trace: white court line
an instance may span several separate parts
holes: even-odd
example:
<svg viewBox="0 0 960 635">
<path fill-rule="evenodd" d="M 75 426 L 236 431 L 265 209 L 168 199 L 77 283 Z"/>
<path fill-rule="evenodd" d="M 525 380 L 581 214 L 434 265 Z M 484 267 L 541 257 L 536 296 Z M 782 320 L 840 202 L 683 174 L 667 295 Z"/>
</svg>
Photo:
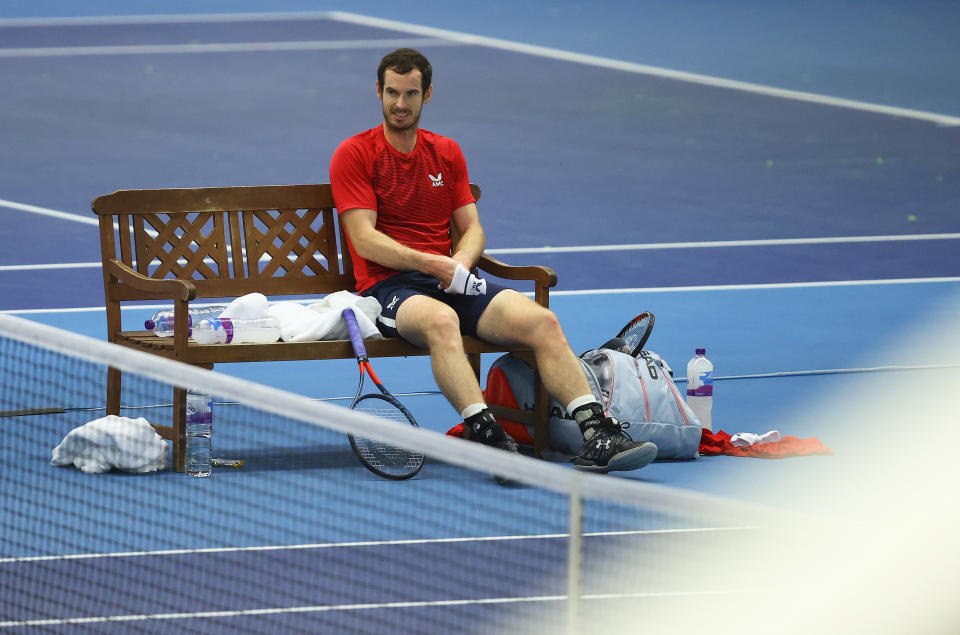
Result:
<svg viewBox="0 0 960 635">
<path fill-rule="evenodd" d="M 483 46 L 576 63 L 763 95 L 893 116 L 929 121 L 942 126 L 960 126 L 960 117 L 858 101 L 728 79 L 572 52 L 554 48 L 527 44 L 501 39 L 338 11 L 324 12 L 302 12 L 282 13 L 170 15 L 86 17 L 80 18 L 33 18 L 0 20 L 0 27 L 53 26 L 211 22 L 253 22 L 265 20 L 305 20 L 328 19 L 444 39 L 466 44 Z"/>
<path fill-rule="evenodd" d="M 61 263 L 39 264 L 11 265 L 0 265 L 0 272 L 17 271 L 44 270 L 78 269 L 87 268 L 101 268 L 102 262 L 76 262 L 74 263 Z"/>
<path fill-rule="evenodd" d="M 219 43 L 202 43 L 135 45 L 74 46 L 64 47 L 0 48 L 0 58 L 22 58 L 62 56 L 117 55 L 222 53 L 362 49 L 387 49 L 403 47 L 442 46 L 459 46 L 459 43 L 448 40 L 432 38 L 401 38 L 395 39 L 297 41 Z"/>
<path fill-rule="evenodd" d="M 929 278 L 913 278 L 835 281 L 824 281 L 785 283 L 745 284 L 689 286 L 598 289 L 570 290 L 551 291 L 549 296 L 603 295 L 641 293 L 653 293 L 748 290 L 779 289 L 855 286 L 863 286 L 903 284 L 950 283 L 960 282 L 960 277 L 933 277 Z"/>
<path fill-rule="evenodd" d="M 0 199 L 0 207 L 5 207 L 11 209 L 49 216 L 70 221 L 97 226 L 99 225 L 99 221 L 95 218 L 86 217 L 75 214 L 65 212 L 37 206 L 31 205 Z"/>
<path fill-rule="evenodd" d="M 329 19 L 330 11 L 303 11 L 301 12 L 273 12 L 182 14 L 123 15 L 117 16 L 94 16 L 27 18 L 12 18 L 0 19 L 0 27 L 55 27 L 112 25 L 153 24 L 257 22 L 270 21 L 295 21 Z"/>
<path fill-rule="evenodd" d="M 330 19 L 356 24 L 400 31 L 427 36 L 440 37 L 460 42 L 575 63 L 652 76 L 773 97 L 889 115 L 929 121 L 942 126 L 960 126 L 960 117 L 870 103 L 856 100 L 832 97 L 808 92 L 777 88 L 758 84 L 675 70 L 572 52 L 554 48 L 515 42 L 501 39 L 430 27 L 403 22 L 360 15 L 347 12 L 333 11 L 329 14 Z"/>
<path fill-rule="evenodd" d="M 222 547 L 187 549 L 72 554 L 0 558 L 0 563 L 76 560 L 106 558 L 163 556 L 195 554 L 302 550 L 380 546 L 392 546 L 481 542 L 513 541 L 551 539 L 565 539 L 569 535 L 565 533 L 547 534 L 467 537 L 346 542 L 342 543 L 312 543 L 304 544 L 237 547 Z M 701 527 L 646 530 L 630 530 L 583 533 L 584 537 L 597 537 L 681 534 L 747 530 L 756 528 L 745 526 L 731 526 L 729 527 Z"/>
<path fill-rule="evenodd" d="M 215 618 L 337 611 L 396 609 L 436 607 L 566 601 L 567 595 L 507 597 L 449 600 L 393 602 L 358 604 L 304 606 L 260 609 L 244 609 L 202 612 L 105 616 L 30 620 L 0 622 L 1 627 L 46 626 L 154 620 Z M 591 594 L 580 596 L 582 601 L 634 598 L 687 597 L 757 593 L 757 589 L 724 589 L 720 590 L 632 592 L 606 594 Z"/>
<path fill-rule="evenodd" d="M 863 280 L 754 284 L 657 287 L 609 289 L 555 290 L 550 291 L 551 297 L 561 296 L 632 294 L 686 292 L 791 289 L 825 287 L 862 286 L 901 284 L 960 283 L 960 277 L 941 277 L 939 278 L 918 278 Z M 85 307 L 0 310 L 0 314 L 20 315 L 104 312 L 105 306 Z M 131 305 L 121 307 L 122 311 L 157 309 L 159 304 L 151 305 Z M 195 306 L 208 306 L 212 303 L 200 303 Z M 524 292 L 527 296 L 532 297 L 534 292 Z"/>
<path fill-rule="evenodd" d="M 527 247 L 515 248 L 489 249 L 485 252 L 492 254 L 536 254 L 650 250 L 698 248 L 772 246 L 850 243 L 908 241 L 929 240 L 950 240 L 960 238 L 960 233 L 941 233 L 939 234 L 918 234 L 830 237 L 717 241 L 683 242 L 623 244 L 545 247 L 531 248 Z"/>
<path fill-rule="evenodd" d="M 937 234 L 920 234 L 826 237 L 714 241 L 588 245 L 545 247 L 492 248 L 486 251 L 492 255 L 519 254 L 575 253 L 703 248 L 777 246 L 831 244 L 939 240 L 949 240 L 960 239 L 960 233 L 941 233 Z M 87 224 L 98 225 L 97 219 L 84 217 L 74 214 L 0 199 L 0 206 Z M 45 269 L 93 268 L 101 266 L 99 262 L 63 263 L 0 266 L 0 272 Z"/>
<path fill-rule="evenodd" d="M 54 618 L 0 622 L 0 628 L 15 627 L 179 619 L 196 619 L 266 615 L 296 613 L 429 607 L 562 601 L 566 600 L 566 595 L 526 596 L 470 599 L 331 605 L 317 605 L 276 608 L 240 609 L 219 611 Z M 43 556 L 0 559 L 0 563 L 12 563 L 99 558 L 154 556 L 254 551 L 309 549 L 365 546 L 385 546 L 542 539 L 567 539 L 568 533 L 552 534 L 429 539 L 306 544 L 302 545 L 196 549 L 90 554 L 72 554 L 57 556 Z M 747 530 L 754 527 L 737 526 L 596 532 L 585 533 L 584 537 L 676 534 Z M 701 591 L 655 592 L 585 595 L 581 599 L 587 600 L 638 597 L 693 596 L 743 592 L 728 589 L 720 591 Z"/>
</svg>

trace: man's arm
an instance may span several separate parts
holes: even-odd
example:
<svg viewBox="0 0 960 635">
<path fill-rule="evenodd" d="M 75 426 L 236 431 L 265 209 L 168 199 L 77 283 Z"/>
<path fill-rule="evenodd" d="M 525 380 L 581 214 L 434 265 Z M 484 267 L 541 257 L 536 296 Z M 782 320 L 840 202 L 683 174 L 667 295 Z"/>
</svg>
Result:
<svg viewBox="0 0 960 635">
<path fill-rule="evenodd" d="M 481 225 L 477 208 L 475 203 L 470 203 L 454 210 L 452 217 L 453 224 L 460 237 L 454 248 L 453 259 L 469 270 L 475 266 L 485 247 L 485 234 Z"/>
<path fill-rule="evenodd" d="M 433 276 L 446 286 L 451 283 L 458 261 L 452 258 L 418 251 L 403 245 L 376 229 L 377 213 L 373 210 L 356 208 L 341 212 L 340 218 L 354 248 L 359 256 L 389 268 L 404 271 L 415 270 Z"/>
</svg>

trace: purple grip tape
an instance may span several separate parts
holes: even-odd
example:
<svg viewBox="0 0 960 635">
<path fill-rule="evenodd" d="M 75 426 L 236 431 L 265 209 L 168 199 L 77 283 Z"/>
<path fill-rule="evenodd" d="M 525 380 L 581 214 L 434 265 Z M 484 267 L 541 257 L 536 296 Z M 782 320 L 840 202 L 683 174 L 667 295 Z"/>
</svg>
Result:
<svg viewBox="0 0 960 635">
<path fill-rule="evenodd" d="M 350 308 L 347 308 L 342 311 L 342 316 L 346 324 L 349 336 L 356 356 L 362 361 L 366 360 L 367 356 L 360 328 L 357 322 L 354 311 Z"/>
</svg>

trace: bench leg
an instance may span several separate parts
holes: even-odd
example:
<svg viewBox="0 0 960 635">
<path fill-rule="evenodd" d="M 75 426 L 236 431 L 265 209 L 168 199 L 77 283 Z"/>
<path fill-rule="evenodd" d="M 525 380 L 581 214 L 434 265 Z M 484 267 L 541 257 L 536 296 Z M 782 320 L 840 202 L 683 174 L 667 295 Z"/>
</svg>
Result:
<svg viewBox="0 0 960 635">
<path fill-rule="evenodd" d="M 543 451 L 549 447 L 549 414 L 550 397 L 541 379 L 540 374 L 534 365 L 534 393 L 535 397 L 534 412 L 536 419 L 534 431 L 534 449 L 536 457 L 541 457 Z"/>
<path fill-rule="evenodd" d="M 469 362 L 479 382 L 481 381 L 481 353 L 468 353 L 467 356 Z"/>
<path fill-rule="evenodd" d="M 185 472 L 185 465 L 186 427 L 185 428 L 186 408 L 186 400 L 187 390 L 178 387 L 174 387 L 173 392 L 173 405 L 172 446 L 173 468 L 175 472 Z"/>
<path fill-rule="evenodd" d="M 106 414 L 111 415 L 119 415 L 121 401 L 122 373 L 119 369 L 112 367 L 108 367 L 107 388 Z"/>
</svg>

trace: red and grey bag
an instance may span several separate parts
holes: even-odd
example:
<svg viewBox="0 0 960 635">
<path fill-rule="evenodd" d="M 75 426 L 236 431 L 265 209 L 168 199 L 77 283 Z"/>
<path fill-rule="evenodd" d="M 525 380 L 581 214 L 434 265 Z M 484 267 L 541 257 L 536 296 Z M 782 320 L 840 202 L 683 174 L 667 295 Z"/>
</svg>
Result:
<svg viewBox="0 0 960 635">
<path fill-rule="evenodd" d="M 626 431 L 635 441 L 651 441 L 658 446 L 657 459 L 697 459 L 701 435 L 701 425 L 685 402 L 657 353 L 643 351 L 635 358 L 625 353 L 609 349 L 594 349 L 581 355 L 581 365 L 594 394 L 611 416 L 630 425 Z M 484 395 L 487 402 L 532 411 L 533 395 L 533 374 L 531 368 L 521 360 L 508 354 L 496 360 L 489 371 Z M 578 425 L 557 401 L 550 400 L 550 450 L 564 454 L 578 454 L 583 440 Z M 500 419 L 505 429 L 521 443 L 532 443 L 532 432 L 522 425 Z"/>
</svg>

